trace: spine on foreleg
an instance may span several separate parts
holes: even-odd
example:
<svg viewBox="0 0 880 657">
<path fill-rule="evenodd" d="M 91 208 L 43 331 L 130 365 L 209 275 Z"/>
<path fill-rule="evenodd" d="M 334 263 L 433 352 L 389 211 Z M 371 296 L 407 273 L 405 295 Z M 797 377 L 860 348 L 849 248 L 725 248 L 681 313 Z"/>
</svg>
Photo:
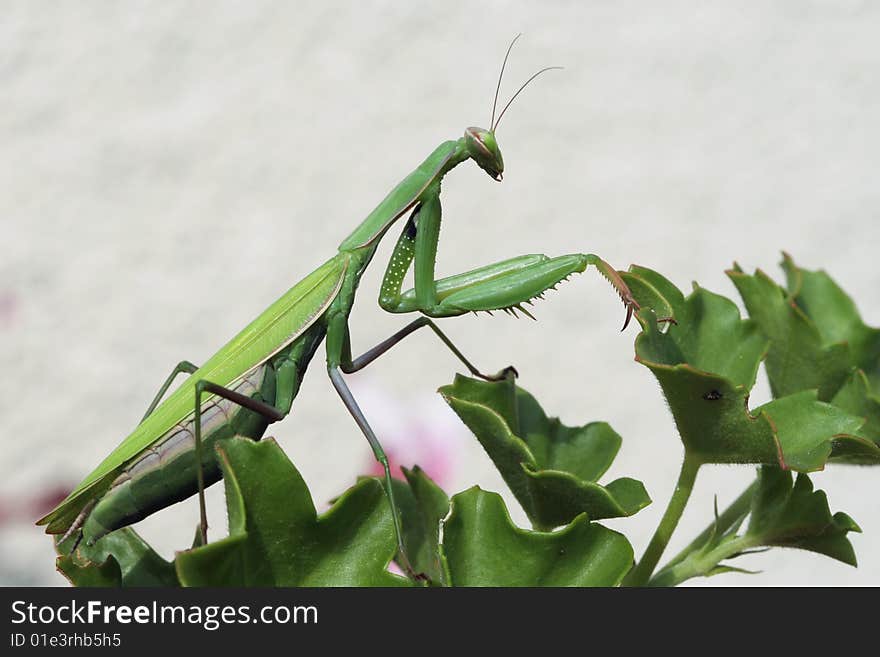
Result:
<svg viewBox="0 0 880 657">
<path fill-rule="evenodd" d="M 192 416 L 184 422 L 176 426 L 141 456 L 126 467 L 90 512 L 83 525 L 83 536 L 90 545 L 110 532 L 138 521 L 174 503 L 184 500 L 197 492 L 196 459 Z M 202 410 L 202 470 L 206 486 L 217 482 L 222 476 L 213 448 L 218 440 L 240 434 L 258 441 L 268 426 L 268 420 L 261 415 L 243 408 L 223 398 L 213 397 L 204 404 Z M 276 389 L 275 371 L 270 363 L 254 371 L 234 387 L 235 391 L 274 405 Z"/>
</svg>

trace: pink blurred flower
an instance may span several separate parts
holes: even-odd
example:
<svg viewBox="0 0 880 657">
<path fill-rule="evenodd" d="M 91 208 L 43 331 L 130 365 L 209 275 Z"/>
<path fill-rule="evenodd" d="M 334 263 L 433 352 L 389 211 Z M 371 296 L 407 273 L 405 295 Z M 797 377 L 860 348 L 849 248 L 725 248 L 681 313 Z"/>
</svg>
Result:
<svg viewBox="0 0 880 657">
<path fill-rule="evenodd" d="M 11 290 L 4 290 L 0 292 L 0 327 L 9 328 L 14 324 L 18 310 L 19 305 L 19 301 L 15 292 Z"/>
<path fill-rule="evenodd" d="M 412 468 L 415 464 L 422 468 L 431 479 L 441 487 L 450 482 L 455 471 L 458 448 L 466 437 L 466 431 L 457 417 L 437 393 L 425 393 L 401 400 L 385 392 L 368 378 L 361 376 L 351 382 L 353 392 L 381 443 L 389 459 L 392 476 L 403 479 L 400 467 Z M 381 466 L 369 452 L 364 474 L 381 476 L 383 471 Z"/>
</svg>

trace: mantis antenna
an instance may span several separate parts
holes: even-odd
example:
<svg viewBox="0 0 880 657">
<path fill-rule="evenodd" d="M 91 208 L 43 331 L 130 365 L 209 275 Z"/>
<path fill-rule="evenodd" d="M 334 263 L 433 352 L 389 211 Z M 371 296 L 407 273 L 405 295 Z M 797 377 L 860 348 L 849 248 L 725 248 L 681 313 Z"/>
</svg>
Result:
<svg viewBox="0 0 880 657">
<path fill-rule="evenodd" d="M 505 106 L 499 116 L 497 121 L 490 129 L 493 133 L 496 131 L 497 127 L 504 115 L 504 114 L 516 98 L 524 89 L 527 85 L 540 75 L 545 72 L 552 70 L 561 70 L 564 68 L 560 66 L 550 66 L 552 67 L 547 67 L 540 70 L 529 78 L 517 91 L 511 98 Z"/>
<path fill-rule="evenodd" d="M 518 33 L 511 42 L 506 52 L 498 79 L 493 105 L 492 114 L 490 121 L 490 131 L 493 130 L 495 114 L 501 83 L 508 58 L 514 44 L 522 35 L 522 33 Z"/>
</svg>

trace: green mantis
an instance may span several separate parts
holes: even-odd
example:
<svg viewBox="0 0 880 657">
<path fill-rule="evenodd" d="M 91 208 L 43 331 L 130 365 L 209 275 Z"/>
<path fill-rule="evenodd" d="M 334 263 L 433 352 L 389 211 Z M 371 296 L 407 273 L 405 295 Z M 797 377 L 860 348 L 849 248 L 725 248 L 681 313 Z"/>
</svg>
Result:
<svg viewBox="0 0 880 657">
<path fill-rule="evenodd" d="M 469 127 L 460 139 L 443 142 L 412 172 L 404 178 L 340 245 L 337 253 L 290 289 L 199 368 L 187 361 L 181 362 L 163 384 L 140 424 L 54 509 L 38 522 L 48 533 L 74 536 L 91 544 L 103 536 L 198 492 L 201 541 L 208 540 L 203 488 L 221 478 L 212 447 L 223 438 L 239 434 L 259 441 L 269 424 L 287 416 L 309 364 L 321 343 L 325 342 L 327 371 L 331 382 L 384 468 L 386 491 L 394 520 L 402 562 L 407 565 L 401 539 L 400 518 L 392 490 L 388 461 L 379 442 L 341 375 L 361 370 L 417 329 L 428 326 L 474 375 L 490 380 L 506 375 L 507 369 L 494 376 L 484 375 L 472 365 L 432 320 L 480 311 L 519 310 L 559 282 L 593 264 L 615 287 L 626 307 L 624 329 L 637 305 L 624 282 L 611 266 L 593 254 L 573 254 L 552 258 L 542 255 L 524 255 L 436 281 L 434 274 L 441 220 L 440 185 L 446 173 L 471 159 L 493 179 L 500 181 L 505 167 L 494 132 L 510 103 L 544 68 L 523 84 L 495 120 L 495 105 L 489 129 Z M 421 313 L 420 317 L 359 357 L 352 356 L 348 321 L 359 283 L 384 235 L 409 211 L 382 281 L 379 305 L 391 313 Z M 162 402 L 166 392 L 181 371 L 192 375 Z M 403 279 L 411 267 L 414 273 L 414 289 L 402 291 Z M 512 46 L 512 41 L 503 62 L 501 76 Z"/>
</svg>

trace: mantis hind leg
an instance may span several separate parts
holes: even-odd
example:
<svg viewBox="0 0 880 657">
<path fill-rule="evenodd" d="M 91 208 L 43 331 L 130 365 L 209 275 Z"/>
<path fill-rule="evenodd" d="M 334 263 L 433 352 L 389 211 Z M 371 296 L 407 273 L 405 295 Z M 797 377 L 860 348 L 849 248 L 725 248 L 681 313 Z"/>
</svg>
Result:
<svg viewBox="0 0 880 657">
<path fill-rule="evenodd" d="M 188 361 L 185 360 L 178 363 L 170 374 L 166 379 L 150 404 L 141 421 L 142 423 L 153 412 L 177 376 L 181 373 L 194 374 L 199 367 Z"/>
<path fill-rule="evenodd" d="M 202 429 L 201 425 L 202 405 L 202 395 L 206 393 L 214 394 L 266 417 L 271 422 L 282 420 L 286 413 L 269 404 L 203 379 L 197 382 L 195 388 L 195 397 L 194 436 L 200 516 L 199 534 L 202 544 L 207 544 L 207 522 L 204 492 L 205 488 L 205 479 L 202 467 Z"/>
<path fill-rule="evenodd" d="M 403 542 L 402 521 L 393 490 L 392 479 L 388 459 L 378 439 L 344 380 L 341 372 L 350 373 L 363 369 L 404 339 L 420 328 L 428 326 L 474 375 L 487 380 L 500 380 L 512 373 L 516 376 L 516 369 L 509 367 L 494 375 L 485 375 L 478 370 L 432 320 L 426 317 L 421 317 L 413 321 L 357 358 L 351 358 L 350 335 L 346 315 L 335 315 L 329 324 L 328 337 L 328 375 L 341 399 L 370 445 L 376 459 L 383 468 L 385 492 L 391 509 L 400 562 L 409 577 L 416 579 L 420 577 L 412 567 Z"/>
<path fill-rule="evenodd" d="M 401 516 L 393 491 L 392 480 L 388 459 L 379 441 L 342 377 L 338 367 L 328 367 L 329 377 L 341 399 L 368 441 L 376 459 L 383 468 L 385 491 L 391 509 L 395 532 L 401 564 L 410 578 L 418 578 L 419 576 L 414 570 L 408 557 L 404 546 Z"/>
</svg>

